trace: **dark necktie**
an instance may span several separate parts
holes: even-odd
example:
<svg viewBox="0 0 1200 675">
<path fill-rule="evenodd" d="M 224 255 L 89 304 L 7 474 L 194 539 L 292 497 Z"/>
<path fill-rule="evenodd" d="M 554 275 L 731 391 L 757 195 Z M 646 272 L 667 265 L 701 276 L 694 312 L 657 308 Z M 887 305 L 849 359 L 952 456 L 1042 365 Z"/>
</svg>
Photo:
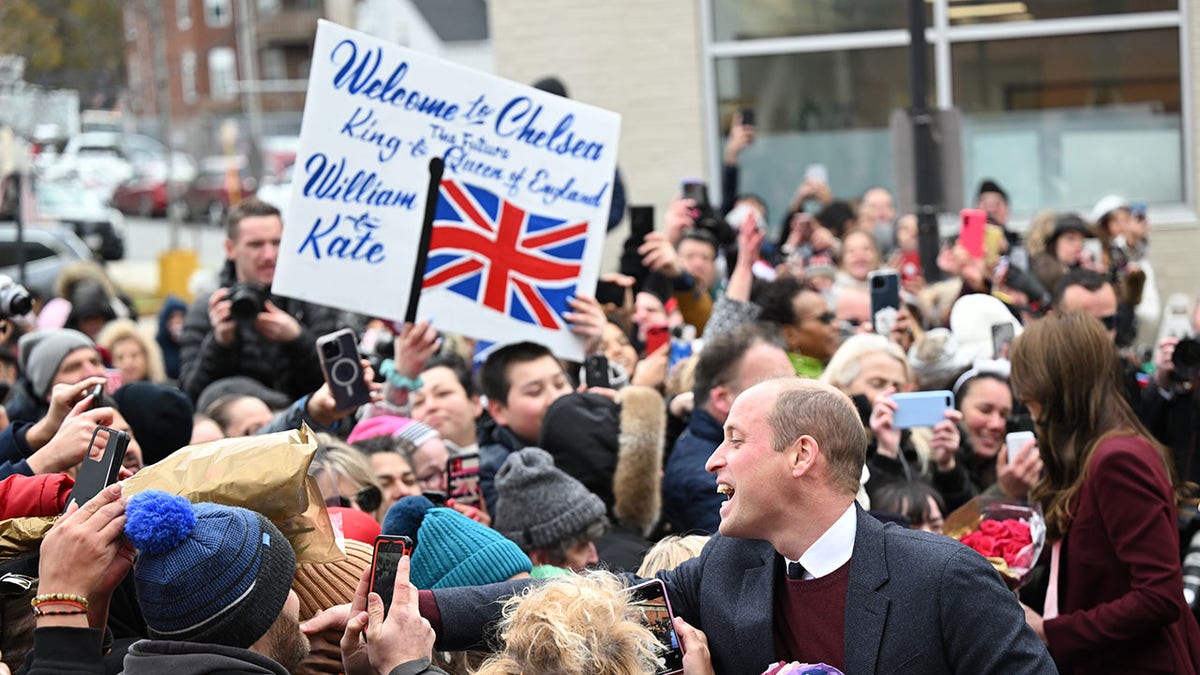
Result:
<svg viewBox="0 0 1200 675">
<path fill-rule="evenodd" d="M 787 565 L 787 575 L 789 579 L 802 580 L 805 578 L 805 570 L 799 562 L 789 562 Z"/>
</svg>

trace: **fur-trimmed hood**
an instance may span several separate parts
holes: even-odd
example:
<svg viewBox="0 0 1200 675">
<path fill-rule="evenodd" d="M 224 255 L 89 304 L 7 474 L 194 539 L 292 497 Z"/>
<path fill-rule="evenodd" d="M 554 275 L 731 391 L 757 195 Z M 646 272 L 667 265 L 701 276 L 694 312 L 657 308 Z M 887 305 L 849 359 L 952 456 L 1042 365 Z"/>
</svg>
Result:
<svg viewBox="0 0 1200 675">
<path fill-rule="evenodd" d="M 646 536 L 658 522 L 661 509 L 661 478 L 663 466 L 666 420 L 665 402 L 660 394 L 652 388 L 639 386 L 627 386 L 620 391 L 621 412 L 620 417 L 619 452 L 616 470 L 613 478 L 614 514 L 620 522 Z"/>
</svg>

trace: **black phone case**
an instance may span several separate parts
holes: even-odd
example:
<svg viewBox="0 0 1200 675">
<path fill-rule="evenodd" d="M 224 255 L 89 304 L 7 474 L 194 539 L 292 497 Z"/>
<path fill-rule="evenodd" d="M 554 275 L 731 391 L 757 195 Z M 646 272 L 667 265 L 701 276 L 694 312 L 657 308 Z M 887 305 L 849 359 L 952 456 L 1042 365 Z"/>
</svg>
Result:
<svg viewBox="0 0 1200 675">
<path fill-rule="evenodd" d="M 101 491 L 116 481 L 129 441 L 129 436 L 125 432 L 98 426 L 93 433 L 88 452 L 79 470 L 70 501 L 74 501 L 81 506 L 92 499 Z M 109 439 L 102 457 L 98 460 L 90 460 L 91 448 L 98 434 L 103 431 L 109 432 Z"/>
<path fill-rule="evenodd" d="M 873 328 L 878 332 L 878 327 L 875 326 L 875 318 L 879 312 L 885 308 L 899 309 L 901 305 L 900 298 L 900 282 L 898 273 L 871 275 L 870 280 L 871 315 Z"/>
<path fill-rule="evenodd" d="M 338 410 L 345 410 L 363 405 L 370 402 L 370 395 L 367 383 L 364 381 L 358 348 L 353 331 L 348 328 L 320 337 L 315 343 L 325 379 L 328 384 Z M 331 358 L 325 355 L 325 345 L 332 342 L 339 346 L 338 356 Z"/>
<path fill-rule="evenodd" d="M 586 385 L 590 387 L 611 388 L 611 383 L 609 377 L 609 368 L 607 358 L 603 355 L 589 355 L 585 360 L 585 375 Z"/>
</svg>

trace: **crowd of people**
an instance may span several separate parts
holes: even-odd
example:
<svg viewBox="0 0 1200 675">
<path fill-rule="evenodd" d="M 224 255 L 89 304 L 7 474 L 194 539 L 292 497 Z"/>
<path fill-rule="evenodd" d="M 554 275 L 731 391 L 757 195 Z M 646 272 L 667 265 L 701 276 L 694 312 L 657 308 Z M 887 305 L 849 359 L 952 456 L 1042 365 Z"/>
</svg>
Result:
<svg viewBox="0 0 1200 675">
<path fill-rule="evenodd" d="M 774 237 L 764 201 L 739 186 L 738 158 L 755 131 L 736 117 L 726 145 L 720 205 L 678 195 L 655 232 L 625 242 L 620 271 L 600 277 L 619 302 L 577 293 L 564 317 L 587 354 L 605 357 L 603 386 L 535 341 L 486 346 L 423 321 L 403 325 L 271 293 L 284 221 L 274 206 L 247 199 L 227 214 L 224 268 L 216 287 L 190 302 L 166 300 L 153 335 L 143 332 L 132 303 L 95 266 L 77 270 L 30 315 L 5 317 L 0 374 L 10 376 L 0 426 L 0 525 L 57 516 L 31 551 L 0 551 L 0 673 L 652 673 L 664 670 L 663 648 L 624 589 L 650 577 L 665 586 L 686 673 L 1015 673 L 1200 672 L 1196 587 L 1184 588 L 1184 556 L 1199 528 L 1196 385 L 1200 375 L 1200 347 L 1186 334 L 1141 344 L 1160 319 L 1145 207 L 1107 196 L 1089 214 L 1041 213 L 1024 236 L 1009 227 L 1008 194 L 994 181 L 983 181 L 973 205 L 987 213 L 982 256 L 954 238 L 942 242 L 936 275 L 920 269 L 916 217 L 899 213 L 883 187 L 845 201 L 813 175 L 800 185 Z M 121 476 L 145 471 L 186 446 L 308 427 L 317 434 L 310 468 L 343 555 L 336 563 L 299 560 L 279 524 L 246 507 L 197 501 L 152 490 L 127 495 L 119 481 L 83 504 L 71 499 L 72 484 L 98 425 L 129 433 Z M 946 517 L 981 495 L 1034 505 L 1045 515 L 1045 549 L 1031 582 L 1014 595 L 986 558 L 941 532 Z M 369 403 L 342 410 L 324 377 L 316 339 L 346 326 L 356 331 Z M 398 564 L 390 605 L 370 590 L 373 546 L 379 535 L 408 537 L 415 546 Z M 953 403 L 926 426 L 899 425 L 903 393 L 950 391 Z M 880 270 L 895 270 L 902 303 L 885 322 L 871 301 Z M 478 463 L 478 499 L 453 491 L 449 466 Z M 1013 431 L 1034 431 L 1034 438 L 1011 447 Z"/>
</svg>

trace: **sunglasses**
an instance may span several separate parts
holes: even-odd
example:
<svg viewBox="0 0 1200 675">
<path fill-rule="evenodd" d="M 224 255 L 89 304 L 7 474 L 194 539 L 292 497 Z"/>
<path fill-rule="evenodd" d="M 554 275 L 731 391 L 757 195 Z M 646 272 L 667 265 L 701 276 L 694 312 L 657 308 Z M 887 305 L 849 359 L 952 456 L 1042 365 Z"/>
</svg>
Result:
<svg viewBox="0 0 1200 675">
<path fill-rule="evenodd" d="M 353 504 L 350 498 L 340 495 L 335 497 L 331 497 L 326 500 L 326 506 L 339 506 L 345 508 L 350 508 L 355 505 L 365 512 L 372 512 L 379 508 L 382 502 L 382 494 L 380 489 L 373 485 L 368 485 L 359 489 L 353 497 Z"/>
</svg>

